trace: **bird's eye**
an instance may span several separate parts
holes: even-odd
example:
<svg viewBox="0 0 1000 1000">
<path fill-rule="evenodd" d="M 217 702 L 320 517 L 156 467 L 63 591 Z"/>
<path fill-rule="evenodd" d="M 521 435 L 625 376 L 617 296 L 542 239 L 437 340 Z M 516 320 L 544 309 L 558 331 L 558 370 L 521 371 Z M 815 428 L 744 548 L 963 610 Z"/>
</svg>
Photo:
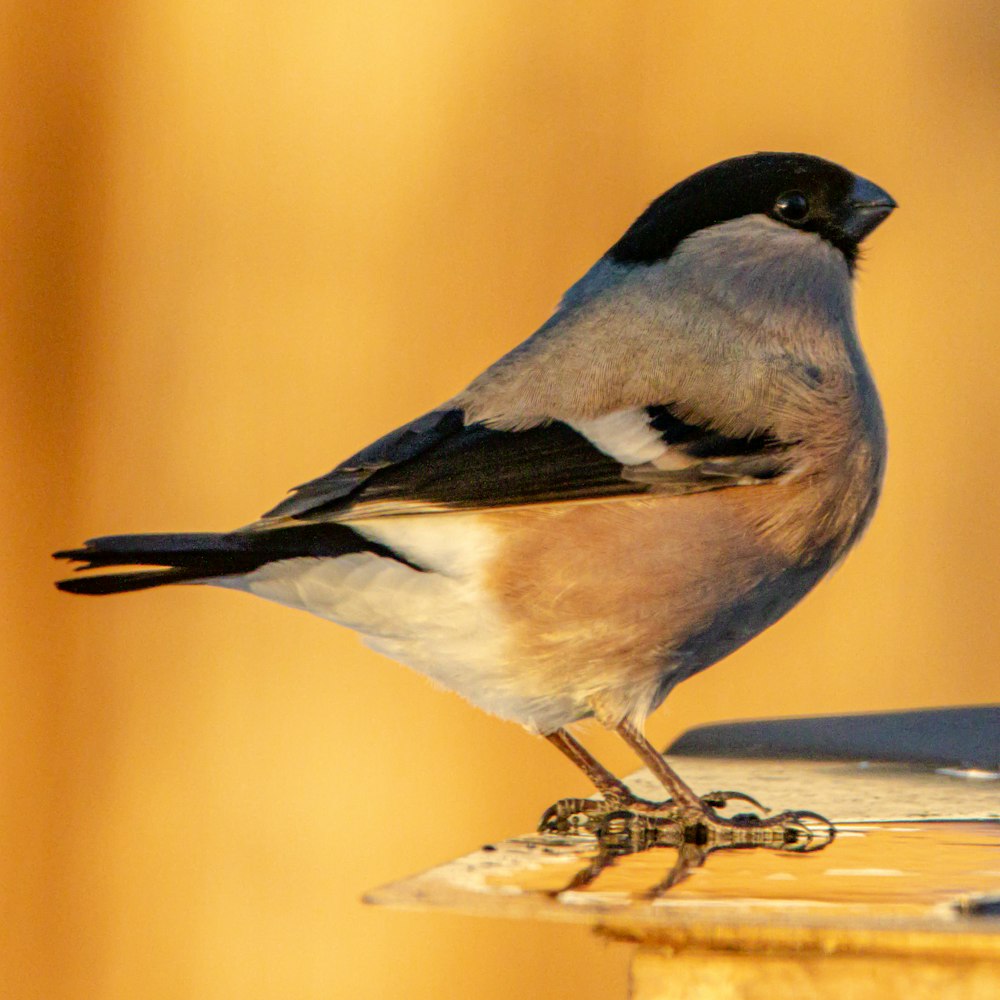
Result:
<svg viewBox="0 0 1000 1000">
<path fill-rule="evenodd" d="M 809 213 L 809 203 L 807 197 L 801 191 L 793 190 L 780 195 L 775 203 L 774 210 L 778 217 L 789 222 L 801 222 Z"/>
</svg>

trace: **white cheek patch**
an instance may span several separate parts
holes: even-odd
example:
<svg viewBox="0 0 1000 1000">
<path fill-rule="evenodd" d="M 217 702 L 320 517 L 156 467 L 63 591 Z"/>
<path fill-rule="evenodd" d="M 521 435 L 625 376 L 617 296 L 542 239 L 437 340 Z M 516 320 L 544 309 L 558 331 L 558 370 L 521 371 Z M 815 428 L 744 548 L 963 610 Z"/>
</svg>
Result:
<svg viewBox="0 0 1000 1000">
<path fill-rule="evenodd" d="M 650 418 L 644 409 L 629 409 L 617 411 L 595 418 L 566 422 L 575 430 L 583 435 L 598 449 L 625 465 L 655 464 L 666 455 L 668 448 L 657 430 L 650 425 Z"/>
</svg>

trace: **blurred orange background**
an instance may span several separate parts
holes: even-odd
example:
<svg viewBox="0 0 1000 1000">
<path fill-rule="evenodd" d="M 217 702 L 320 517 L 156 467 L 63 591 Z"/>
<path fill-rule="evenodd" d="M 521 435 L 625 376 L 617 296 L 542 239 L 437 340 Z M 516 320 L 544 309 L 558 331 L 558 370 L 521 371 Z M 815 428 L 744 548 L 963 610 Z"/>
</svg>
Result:
<svg viewBox="0 0 1000 1000">
<path fill-rule="evenodd" d="M 831 157 L 888 188 L 902 207 L 872 239 L 857 288 L 861 331 L 889 415 L 891 456 L 883 505 L 856 554 L 784 621 L 730 659 L 683 685 L 649 724 L 660 744 L 694 724 L 726 719 L 999 701 L 1000 523 L 997 500 L 1000 352 L 996 236 L 1000 215 L 1000 12 L 996 3 L 878 2 L 391 3 L 8 3 L 0 14 L 0 120 L 2 504 L 8 529 L 2 586 L 2 995 L 65 998 L 596 997 L 624 995 L 626 949 L 601 945 L 585 929 L 383 911 L 360 904 L 362 891 L 527 828 L 557 796 L 589 793 L 582 777 L 542 742 L 439 691 L 330 624 L 230 592 L 184 587 L 93 602 L 56 593 L 49 551 L 107 532 L 226 529 L 246 522 L 374 437 L 441 402 L 542 322 L 560 295 L 662 189 L 714 160 L 759 149 L 795 149 Z M 637 766 L 615 739 L 592 732 L 594 751 L 622 774 Z"/>
</svg>

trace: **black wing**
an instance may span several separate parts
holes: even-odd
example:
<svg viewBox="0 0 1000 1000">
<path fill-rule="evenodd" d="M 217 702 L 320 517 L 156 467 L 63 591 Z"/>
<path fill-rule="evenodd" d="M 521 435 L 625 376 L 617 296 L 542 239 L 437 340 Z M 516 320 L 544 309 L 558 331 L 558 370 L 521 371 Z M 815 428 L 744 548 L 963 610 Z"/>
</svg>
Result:
<svg viewBox="0 0 1000 1000">
<path fill-rule="evenodd" d="M 689 462 L 678 468 L 664 469 L 649 464 L 629 465 L 617 460 L 567 423 L 554 421 L 522 430 L 499 430 L 480 423 L 466 424 L 461 409 L 436 410 L 383 437 L 324 476 L 296 488 L 292 495 L 264 515 L 264 519 L 350 519 L 396 513 L 486 508 L 657 493 L 691 493 L 765 481 L 779 474 L 787 465 L 787 445 L 764 431 L 745 438 L 729 437 L 677 418 L 666 406 L 648 407 L 643 415 L 652 431 Z"/>
<path fill-rule="evenodd" d="M 126 535 L 93 539 L 82 548 L 55 553 L 57 557 L 79 562 L 83 570 L 127 567 L 122 571 L 59 582 L 58 587 L 79 594 L 108 594 L 249 573 L 266 563 L 304 556 L 337 557 L 356 552 L 370 552 L 420 568 L 392 550 L 363 537 L 348 524 L 335 523 L 388 514 L 486 508 L 646 494 L 683 494 L 763 482 L 779 474 L 788 464 L 788 446 L 764 432 L 740 439 L 683 421 L 663 406 L 627 413 L 630 434 L 637 432 L 654 454 L 670 454 L 670 469 L 652 463 L 634 464 L 613 457 L 614 438 L 595 430 L 592 422 L 579 425 L 602 441 L 602 448 L 581 431 L 559 420 L 517 431 L 498 430 L 479 423 L 466 424 L 460 409 L 434 411 L 377 441 L 327 475 L 303 485 L 256 524 L 227 534 Z M 131 567 L 147 565 L 163 568 L 134 572 Z"/>
</svg>

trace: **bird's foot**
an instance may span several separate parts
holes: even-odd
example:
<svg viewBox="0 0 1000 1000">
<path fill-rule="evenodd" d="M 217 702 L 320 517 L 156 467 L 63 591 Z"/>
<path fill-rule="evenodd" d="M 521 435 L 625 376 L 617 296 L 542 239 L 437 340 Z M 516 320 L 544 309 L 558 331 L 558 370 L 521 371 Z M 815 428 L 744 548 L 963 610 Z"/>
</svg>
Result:
<svg viewBox="0 0 1000 1000">
<path fill-rule="evenodd" d="M 548 808 L 540 819 L 538 832 L 596 834 L 606 818 L 616 813 L 629 812 L 666 822 L 676 822 L 681 812 L 672 799 L 656 802 L 634 795 L 623 786 L 620 790 L 605 793 L 602 798 L 563 798 Z M 725 808 L 730 801 L 746 802 L 764 813 L 768 812 L 767 808 L 750 796 L 735 791 L 714 791 L 706 794 L 701 800 L 706 809 L 713 810 Z"/>
<path fill-rule="evenodd" d="M 746 802 L 764 814 L 769 811 L 749 795 L 731 791 L 715 791 L 702 796 L 698 804 L 689 806 L 671 801 L 655 802 L 624 792 L 614 791 L 602 799 L 565 798 L 545 810 L 539 825 L 539 832 L 591 834 L 614 853 L 633 853 L 656 846 L 677 846 L 689 844 L 710 849 L 759 847 L 802 853 L 823 849 L 835 838 L 833 823 L 809 810 L 788 810 L 773 816 L 746 812 L 729 817 L 717 813 L 731 802 Z"/>
<path fill-rule="evenodd" d="M 762 816 L 752 813 L 742 813 L 729 817 L 721 817 L 711 807 L 703 810 L 685 810 L 679 822 L 684 826 L 684 842 L 713 850 L 725 848 L 748 848 L 759 847 L 795 853 L 807 853 L 824 849 L 834 840 L 836 832 L 833 823 L 821 815 L 809 810 L 787 810 L 774 815 Z"/>
</svg>

